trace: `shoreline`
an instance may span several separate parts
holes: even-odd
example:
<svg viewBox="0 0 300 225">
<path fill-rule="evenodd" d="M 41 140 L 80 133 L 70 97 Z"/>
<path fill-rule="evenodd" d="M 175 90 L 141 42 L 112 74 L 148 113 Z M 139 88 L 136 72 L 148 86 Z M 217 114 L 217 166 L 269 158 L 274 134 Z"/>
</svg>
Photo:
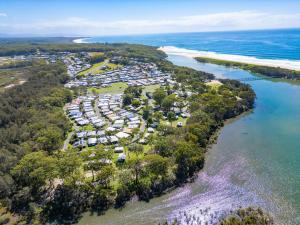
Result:
<svg viewBox="0 0 300 225">
<path fill-rule="evenodd" d="M 72 40 L 72 42 L 78 44 L 87 43 L 89 43 L 84 40 L 89 39 L 89 37 L 84 37 L 86 38 L 79 38 Z"/>
<path fill-rule="evenodd" d="M 259 59 L 255 57 L 236 55 L 224 54 L 213 52 L 203 51 L 191 50 L 182 48 L 178 48 L 173 46 L 162 46 L 157 49 L 162 51 L 167 54 L 174 55 L 179 55 L 191 58 L 202 57 L 218 60 L 230 61 L 240 63 L 250 64 L 259 66 L 263 66 L 286 69 L 291 70 L 300 71 L 300 60 L 285 60 L 277 59 L 279 60 L 271 59 Z"/>
</svg>

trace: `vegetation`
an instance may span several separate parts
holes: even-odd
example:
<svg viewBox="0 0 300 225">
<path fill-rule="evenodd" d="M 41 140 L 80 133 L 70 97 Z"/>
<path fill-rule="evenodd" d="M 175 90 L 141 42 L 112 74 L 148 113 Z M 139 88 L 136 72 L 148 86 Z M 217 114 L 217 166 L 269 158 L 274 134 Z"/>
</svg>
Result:
<svg viewBox="0 0 300 225">
<path fill-rule="evenodd" d="M 246 70 L 269 77 L 274 78 L 280 78 L 296 80 L 300 80 L 300 71 L 291 70 L 278 67 L 263 66 L 250 64 L 231 61 L 214 59 L 205 57 L 196 57 L 196 60 L 200 62 L 210 63 L 227 66 L 228 67 L 237 67 Z"/>
<path fill-rule="evenodd" d="M 30 198 L 34 198 L 33 190 L 48 179 L 50 175 L 46 167 L 36 170 L 34 166 L 29 163 L 21 164 L 26 166 L 27 174 L 25 177 L 18 166 L 13 170 L 11 170 L 25 154 L 24 162 L 29 160 L 26 154 L 43 150 L 48 153 L 33 155 L 35 158 L 44 156 L 45 161 L 35 163 L 47 163 L 46 154 L 50 154 L 54 151 L 60 148 L 67 132 L 71 127 L 71 125 L 64 115 L 62 108 L 63 105 L 71 100 L 72 96 L 70 92 L 62 87 L 62 83 L 66 81 L 67 77 L 64 65 L 59 63 L 55 65 L 48 65 L 42 62 L 35 62 L 28 72 L 28 82 L 22 85 L 7 90 L 1 94 L 0 101 L 0 156 L 1 160 L 0 173 L 0 196 L 7 208 L 18 211 L 28 210 L 31 201 Z M 26 189 L 27 183 L 33 189 Z M 28 167 L 33 166 L 32 170 Z"/>
<path fill-rule="evenodd" d="M 115 83 L 111 84 L 111 86 L 100 88 L 88 88 L 89 91 L 93 93 L 98 94 L 110 93 L 114 94 L 119 93 L 123 93 L 126 88 L 127 88 L 127 84 L 126 83 L 118 82 L 120 83 Z"/>
<path fill-rule="evenodd" d="M 32 54 L 39 50 L 42 54 L 43 52 L 54 53 L 65 51 L 67 51 L 76 53 L 81 52 L 100 52 L 104 53 L 106 57 L 113 56 L 134 57 L 146 60 L 154 60 L 163 59 L 167 56 L 162 52 L 157 50 L 157 48 L 143 45 L 133 44 L 75 44 L 67 43 L 69 44 L 55 43 L 51 43 L 41 44 L 40 42 L 30 43 L 17 42 L 13 43 L 9 43 L 0 45 L 0 56 L 8 56 Z M 126 63 L 126 60 L 123 62 Z"/>
<path fill-rule="evenodd" d="M 250 208 L 243 209 L 239 209 L 234 212 L 231 214 L 226 218 L 221 220 L 219 224 L 222 225 L 273 225 L 274 223 L 272 218 L 267 214 L 263 212 L 260 208 L 256 209 L 249 207 Z"/>
<path fill-rule="evenodd" d="M 122 63 L 126 64 L 128 59 L 136 57 L 143 61 L 154 61 L 161 70 L 172 73 L 175 80 L 182 85 L 160 87 L 154 90 L 153 96 L 154 102 L 149 102 L 142 98 L 143 92 L 142 87 L 128 87 L 122 82 L 103 89 L 88 89 L 94 93 L 124 92 L 124 104 L 136 107 L 145 106 L 141 113 L 149 126 L 155 120 L 159 125 L 156 132 L 152 135 L 148 144 L 144 145 L 120 141 L 128 157 L 124 163 L 116 162 L 110 146 L 99 145 L 81 152 L 71 148 L 64 151 L 60 151 L 64 139 L 71 126 L 62 109 L 64 104 L 71 101 L 73 94 L 62 86 L 67 79 L 65 66 L 59 62 L 54 65 L 36 61 L 30 68 L 31 74 L 25 84 L 6 91 L 0 97 L 0 133 L 1 163 L 0 196 L 5 207 L 18 214 L 29 224 L 41 224 L 49 220 L 55 220 L 60 224 L 66 221 L 74 221 L 87 209 L 96 212 L 101 212 L 111 206 L 121 207 L 134 195 L 146 201 L 155 196 L 163 194 L 168 188 L 188 182 L 203 167 L 206 148 L 213 133 L 223 124 L 224 120 L 238 115 L 252 108 L 254 103 L 255 95 L 249 85 L 230 80 L 222 80 L 222 84 L 217 90 L 204 84 L 207 79 L 213 79 L 214 75 L 183 67 L 178 67 L 165 60 L 165 55 L 153 47 L 137 45 L 117 44 L 113 45 L 103 44 L 34 45 L 21 44 L 13 46 L 1 46 L 0 54 L 18 54 L 29 53 L 36 50 L 53 52 L 60 51 L 69 51 L 76 52 L 83 51 L 102 52 L 107 56 L 122 56 Z M 172 109 L 175 103 L 182 109 L 187 103 L 191 114 L 183 127 L 175 127 L 159 122 L 165 116 L 171 124 L 177 119 Z M 184 93 L 181 97 L 173 93 L 177 89 Z M 160 110 L 155 111 L 152 105 Z"/>
<path fill-rule="evenodd" d="M 174 219 L 171 221 L 165 221 L 164 223 L 160 223 L 158 224 L 167 225 L 180 225 L 187 224 L 185 225 L 202 224 L 207 224 L 230 225 L 274 225 L 274 223 L 272 217 L 268 214 L 264 212 L 259 208 L 254 208 L 250 207 L 246 208 L 241 208 L 232 212 L 224 218 L 218 218 L 218 216 L 211 216 L 208 222 L 206 219 L 204 222 L 201 216 L 199 217 L 196 215 L 191 215 L 185 212 L 184 211 L 183 217 L 178 217 Z M 204 212 L 200 212 L 201 215 Z M 212 215 L 214 214 L 209 214 Z"/>
<path fill-rule="evenodd" d="M 95 74 L 103 73 L 104 71 L 113 70 L 119 67 L 118 65 L 111 63 L 105 60 L 105 61 L 98 62 L 94 64 L 93 65 L 92 67 L 79 73 L 78 76 L 82 76 L 89 73 L 94 75 Z M 93 57 L 92 60 L 93 61 L 94 61 Z"/>
</svg>

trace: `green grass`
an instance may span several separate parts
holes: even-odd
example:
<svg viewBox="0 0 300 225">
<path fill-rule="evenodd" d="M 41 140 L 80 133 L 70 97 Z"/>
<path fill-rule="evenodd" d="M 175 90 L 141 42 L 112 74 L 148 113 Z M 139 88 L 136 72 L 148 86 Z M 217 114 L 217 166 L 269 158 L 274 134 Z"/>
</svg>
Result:
<svg viewBox="0 0 300 225">
<path fill-rule="evenodd" d="M 158 88 L 161 86 L 159 84 L 155 84 L 155 85 L 144 86 L 143 90 L 143 94 L 146 94 L 146 92 L 153 92 Z"/>
<path fill-rule="evenodd" d="M 125 83 L 123 82 L 119 82 L 117 83 L 113 83 L 110 87 L 100 88 L 88 88 L 88 91 L 98 94 L 102 94 L 106 93 L 117 94 L 125 92 L 123 91 L 129 86 Z"/>
<path fill-rule="evenodd" d="M 172 123 L 175 123 L 173 125 L 177 126 L 178 121 L 179 122 L 182 122 L 184 127 L 186 124 L 187 118 L 178 117 L 178 119 Z"/>
<path fill-rule="evenodd" d="M 83 131 L 92 131 L 96 130 L 93 125 L 89 124 L 81 127 L 80 126 L 80 130 Z"/>
<path fill-rule="evenodd" d="M 92 75 L 96 74 L 103 73 L 103 72 L 117 69 L 117 68 L 121 66 L 116 64 L 110 63 L 108 63 L 108 60 L 105 60 L 105 61 L 97 63 L 92 65 L 92 67 L 86 70 L 82 71 L 77 75 L 82 76 L 83 76 L 89 73 L 94 74 Z M 103 66 L 107 66 L 108 68 L 104 70 L 100 69 Z"/>
<path fill-rule="evenodd" d="M 214 90 L 218 90 L 221 85 L 222 87 L 222 83 L 213 82 L 209 82 L 205 84 L 210 87 Z"/>
<path fill-rule="evenodd" d="M 173 127 L 177 127 L 177 124 L 178 122 L 182 122 L 184 127 L 186 124 L 187 118 L 178 117 L 178 119 L 172 122 L 172 128 Z M 171 125 L 171 123 L 167 120 L 161 120 L 161 122 L 162 124 Z"/>
<path fill-rule="evenodd" d="M 105 54 L 102 52 L 89 52 L 88 54 L 92 57 L 102 56 Z"/>
</svg>

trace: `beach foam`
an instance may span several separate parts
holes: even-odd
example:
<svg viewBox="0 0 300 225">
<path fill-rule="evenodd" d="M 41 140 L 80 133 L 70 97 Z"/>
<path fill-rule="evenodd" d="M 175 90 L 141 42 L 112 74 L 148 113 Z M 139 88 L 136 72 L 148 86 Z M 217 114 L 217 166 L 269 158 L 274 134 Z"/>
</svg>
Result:
<svg viewBox="0 0 300 225">
<path fill-rule="evenodd" d="M 86 40 L 88 38 L 81 38 L 73 40 L 74 43 L 87 43 Z"/>
<path fill-rule="evenodd" d="M 196 57 L 206 57 L 214 59 L 223 60 L 233 61 L 243 63 L 253 64 L 258 65 L 274 67 L 279 67 L 287 69 L 300 71 L 300 60 L 285 60 L 265 59 L 261 59 L 254 57 L 237 55 L 225 54 L 218 53 L 214 52 L 202 51 L 192 50 L 170 46 L 163 46 L 158 49 L 168 54 L 173 55 L 180 55 L 182 56 L 195 58 Z"/>
</svg>

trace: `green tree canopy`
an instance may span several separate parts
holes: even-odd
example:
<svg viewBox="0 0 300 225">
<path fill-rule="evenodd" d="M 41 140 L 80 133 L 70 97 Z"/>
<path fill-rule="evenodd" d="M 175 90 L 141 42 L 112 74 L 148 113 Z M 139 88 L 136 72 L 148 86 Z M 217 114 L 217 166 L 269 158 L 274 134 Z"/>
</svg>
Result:
<svg viewBox="0 0 300 225">
<path fill-rule="evenodd" d="M 164 99 L 167 95 L 163 88 L 159 87 L 161 88 L 156 89 L 153 94 L 153 98 L 160 107 Z"/>
<path fill-rule="evenodd" d="M 52 157 L 47 155 L 46 153 L 42 151 L 30 153 L 24 156 L 12 171 L 13 176 L 17 177 L 18 181 L 23 185 L 32 187 L 37 188 L 41 187 L 45 185 L 47 181 L 51 182 L 57 175 L 56 167 L 57 163 L 56 159 Z"/>
</svg>

